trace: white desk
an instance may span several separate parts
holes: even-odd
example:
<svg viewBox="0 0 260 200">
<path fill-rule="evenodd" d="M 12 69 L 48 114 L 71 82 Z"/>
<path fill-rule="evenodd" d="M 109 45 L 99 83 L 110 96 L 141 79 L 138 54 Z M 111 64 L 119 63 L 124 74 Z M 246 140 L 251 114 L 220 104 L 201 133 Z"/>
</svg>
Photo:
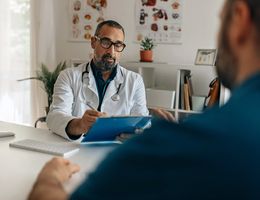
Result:
<svg viewBox="0 0 260 200">
<path fill-rule="evenodd" d="M 73 176 L 71 180 L 65 184 L 66 191 L 70 192 L 85 178 L 87 174 L 94 170 L 97 165 L 107 153 L 113 149 L 118 145 L 83 145 L 71 143 L 57 135 L 51 133 L 47 130 L 41 129 L 36 129 L 32 127 L 28 127 L 4 122 L 0 122 L 0 131 L 11 131 L 15 133 L 16 137 L 0 138 L 0 158 L 1 162 L 0 167 L 0 199 L 9 200 L 26 199 L 39 172 L 46 162 L 52 158 L 52 155 L 14 148 L 9 147 L 9 143 L 14 141 L 28 138 L 43 141 L 48 141 L 64 143 L 71 145 L 79 145 L 81 150 L 68 158 L 71 161 L 80 165 L 81 171 Z"/>
</svg>

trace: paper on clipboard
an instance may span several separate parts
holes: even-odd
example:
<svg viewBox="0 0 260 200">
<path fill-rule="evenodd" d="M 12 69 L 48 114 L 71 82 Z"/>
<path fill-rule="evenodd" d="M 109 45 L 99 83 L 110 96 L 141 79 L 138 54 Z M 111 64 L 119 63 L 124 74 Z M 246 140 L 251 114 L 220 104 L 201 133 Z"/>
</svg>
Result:
<svg viewBox="0 0 260 200">
<path fill-rule="evenodd" d="M 83 138 L 81 142 L 103 141 L 111 141 L 115 139 L 119 134 L 124 133 L 135 133 L 136 128 L 137 129 L 145 129 L 150 124 L 151 116 L 114 116 L 110 117 L 102 117 L 98 118 L 91 128 Z"/>
</svg>

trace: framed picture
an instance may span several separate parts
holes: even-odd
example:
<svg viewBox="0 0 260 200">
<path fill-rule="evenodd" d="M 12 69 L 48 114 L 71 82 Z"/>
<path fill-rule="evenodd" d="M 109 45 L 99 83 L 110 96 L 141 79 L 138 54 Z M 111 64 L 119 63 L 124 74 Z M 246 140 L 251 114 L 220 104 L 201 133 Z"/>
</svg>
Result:
<svg viewBox="0 0 260 200">
<path fill-rule="evenodd" d="M 198 49 L 195 61 L 195 65 L 207 65 L 211 66 L 215 65 L 216 58 L 217 54 L 217 50 L 215 49 Z"/>
</svg>

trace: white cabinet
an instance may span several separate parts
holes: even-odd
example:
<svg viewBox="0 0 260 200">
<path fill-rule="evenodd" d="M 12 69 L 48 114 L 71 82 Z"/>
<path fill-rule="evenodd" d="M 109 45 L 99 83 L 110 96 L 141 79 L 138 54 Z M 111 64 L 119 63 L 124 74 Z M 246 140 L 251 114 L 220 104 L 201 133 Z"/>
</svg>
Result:
<svg viewBox="0 0 260 200">
<path fill-rule="evenodd" d="M 195 106 L 193 110 L 186 110 L 180 106 L 180 98 L 182 94 L 180 84 L 181 84 L 181 80 L 180 73 L 184 70 L 191 74 L 191 80 L 193 89 L 193 93 L 194 97 L 193 100 L 196 104 L 202 101 L 200 97 L 205 97 L 208 95 L 210 82 L 217 76 L 215 70 L 214 66 L 183 65 L 174 64 L 158 63 L 131 62 L 121 62 L 120 64 L 126 68 L 133 71 L 140 73 L 143 77 L 145 86 L 147 90 L 147 96 L 148 108 L 157 107 L 161 107 L 175 114 L 176 119 L 179 120 L 185 117 L 190 114 L 200 113 L 202 111 L 198 111 L 199 105 Z M 220 104 L 223 104 L 226 97 L 222 94 L 226 94 L 225 89 L 221 86 Z"/>
</svg>

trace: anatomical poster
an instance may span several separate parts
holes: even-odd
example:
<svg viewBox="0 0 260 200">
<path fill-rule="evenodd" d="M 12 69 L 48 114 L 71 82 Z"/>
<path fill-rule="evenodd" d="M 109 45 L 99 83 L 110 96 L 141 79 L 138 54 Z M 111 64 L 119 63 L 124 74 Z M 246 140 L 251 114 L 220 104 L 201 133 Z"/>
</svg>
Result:
<svg viewBox="0 0 260 200">
<path fill-rule="evenodd" d="M 141 41 L 144 37 L 148 37 L 152 39 L 155 43 L 160 44 L 172 44 L 181 43 L 182 35 L 182 29 L 183 7 L 183 0 L 136 0 L 136 12 L 135 16 L 136 26 L 136 41 Z"/>
<path fill-rule="evenodd" d="M 70 30 L 69 41 L 90 41 L 92 35 L 94 35 L 94 32 L 96 28 L 97 24 L 105 20 L 105 12 L 107 5 L 107 0 L 69 0 L 69 25 Z"/>
</svg>

